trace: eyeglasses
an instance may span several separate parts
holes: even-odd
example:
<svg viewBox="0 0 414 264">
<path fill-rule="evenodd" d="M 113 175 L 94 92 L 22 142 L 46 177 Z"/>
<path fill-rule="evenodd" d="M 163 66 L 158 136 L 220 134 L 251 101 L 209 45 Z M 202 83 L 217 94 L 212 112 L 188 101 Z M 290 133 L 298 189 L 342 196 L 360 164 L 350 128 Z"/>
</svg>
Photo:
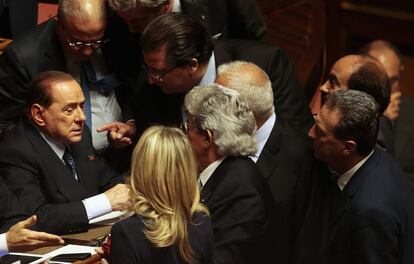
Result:
<svg viewBox="0 0 414 264">
<path fill-rule="evenodd" d="M 71 47 L 81 49 L 79 48 L 90 47 L 96 49 L 105 44 L 109 42 L 109 39 L 107 38 L 103 39 L 101 39 L 94 41 L 73 41 L 67 40 L 68 45 Z"/>
<path fill-rule="evenodd" d="M 172 67 L 172 68 L 163 73 L 155 73 L 150 69 L 148 69 L 148 71 L 151 77 L 152 78 L 158 82 L 162 83 L 163 82 L 163 78 L 177 67 Z"/>
<path fill-rule="evenodd" d="M 180 125 L 180 129 L 186 134 L 188 134 L 190 129 L 190 126 L 188 122 L 185 122 Z"/>
</svg>

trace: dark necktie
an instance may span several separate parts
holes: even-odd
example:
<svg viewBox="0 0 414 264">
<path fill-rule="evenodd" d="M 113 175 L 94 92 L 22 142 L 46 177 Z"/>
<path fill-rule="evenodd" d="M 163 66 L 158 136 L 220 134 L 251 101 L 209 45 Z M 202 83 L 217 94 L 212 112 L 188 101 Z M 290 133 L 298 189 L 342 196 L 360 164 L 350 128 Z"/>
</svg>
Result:
<svg viewBox="0 0 414 264">
<path fill-rule="evenodd" d="M 91 130 L 92 128 L 92 117 L 90 97 L 90 90 L 96 90 L 100 93 L 105 96 L 109 96 L 114 89 L 120 85 L 120 83 L 117 79 L 113 74 L 106 75 L 101 80 L 97 80 L 95 72 L 91 63 L 88 61 L 82 65 L 82 69 L 80 79 L 81 77 L 81 85 L 82 89 L 85 99 L 84 107 L 84 111 L 86 118 L 86 123 Z"/>
<path fill-rule="evenodd" d="M 74 178 L 77 179 L 76 167 L 75 162 L 71 154 L 69 149 L 67 148 L 66 147 L 64 154 L 62 158 L 65 163 L 66 167 L 68 168 Z"/>
</svg>

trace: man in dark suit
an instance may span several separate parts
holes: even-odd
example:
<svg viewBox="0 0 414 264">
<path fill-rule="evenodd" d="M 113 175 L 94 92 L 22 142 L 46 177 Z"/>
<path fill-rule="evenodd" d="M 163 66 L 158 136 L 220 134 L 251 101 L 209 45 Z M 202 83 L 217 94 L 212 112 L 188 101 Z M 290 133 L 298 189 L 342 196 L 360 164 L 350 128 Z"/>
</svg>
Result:
<svg viewBox="0 0 414 264">
<path fill-rule="evenodd" d="M 266 73 L 257 66 L 252 63 L 238 61 L 220 65 L 217 71 L 216 83 L 237 91 L 248 103 L 254 114 L 257 127 L 256 138 L 258 142 L 258 151 L 251 157 L 265 177 L 272 193 L 276 204 L 275 213 L 277 217 L 277 231 L 276 242 L 277 261 L 287 263 L 290 256 L 295 235 L 293 226 L 294 222 L 294 216 L 300 214 L 299 210 L 304 205 L 297 205 L 297 196 L 304 194 L 297 192 L 298 183 L 311 176 L 314 159 L 313 151 L 306 135 L 280 118 L 274 113 L 274 100 L 271 83 Z"/>
<path fill-rule="evenodd" d="M 138 95 L 136 107 L 136 120 L 140 120 L 136 126 L 146 127 L 154 123 L 171 124 L 179 124 L 182 119 L 182 106 L 183 96 L 196 85 L 213 83 L 216 76 L 216 68 L 223 63 L 235 60 L 244 60 L 254 62 L 268 74 L 271 80 L 275 100 L 277 103 L 276 114 L 291 124 L 300 127 L 303 131 L 311 125 L 312 119 L 309 109 L 305 104 L 303 94 L 299 87 L 291 65 L 285 53 L 278 48 L 267 46 L 258 42 L 242 41 L 226 41 L 214 43 L 205 26 L 185 15 L 177 13 L 170 13 L 154 19 L 146 28 L 141 39 L 145 62 L 148 68 L 148 81 L 150 85 L 146 86 Z"/>
<path fill-rule="evenodd" d="M 391 88 L 387 73 L 382 65 L 378 61 L 367 56 L 359 55 L 347 55 L 338 60 L 332 67 L 329 73 L 327 81 L 320 87 L 320 91 L 322 92 L 324 97 L 332 91 L 336 89 L 349 89 L 362 91 L 372 96 L 376 101 L 378 103 L 380 112 L 384 113 L 388 106 L 390 101 Z M 386 116 L 381 115 L 380 120 L 378 138 L 377 142 L 380 147 L 386 150 L 392 155 L 394 155 L 394 140 L 391 121 Z"/>
<path fill-rule="evenodd" d="M 353 90 L 340 90 L 331 92 L 315 120 L 315 124 L 308 134 L 314 141 L 315 155 L 331 169 L 332 173 L 331 201 L 332 205 L 330 217 L 329 240 L 326 256 L 326 263 L 414 263 L 414 253 L 412 249 L 414 243 L 414 205 L 413 194 L 409 189 L 402 171 L 390 155 L 376 146 L 380 112 L 377 104 L 373 97 L 362 92 Z"/>
<path fill-rule="evenodd" d="M 201 201 L 206 204 L 210 212 L 214 238 L 213 263 L 273 263 L 277 260 L 274 255 L 274 239 L 277 235 L 274 231 L 274 203 L 269 189 L 263 176 L 248 155 L 252 155 L 258 150 L 254 135 L 256 125 L 253 114 L 246 103 L 237 92 L 218 85 L 207 85 L 194 87 L 185 97 L 185 108 L 188 114 L 188 120 L 182 126 L 191 143 L 198 162 L 200 173 L 198 181 L 201 187 Z"/>
<path fill-rule="evenodd" d="M 28 217 L 24 210 L 20 205 L 14 195 L 9 191 L 1 178 L 0 179 L 0 203 L 2 204 L 2 208 L 0 211 L 0 232 L 6 232 L 0 234 L 0 256 L 7 254 L 10 251 L 18 251 L 18 252 L 31 250 L 40 247 L 58 245 L 64 242 L 60 237 L 46 233 L 33 231 L 29 229 L 37 222 L 37 216 Z"/>
<path fill-rule="evenodd" d="M 38 73 L 49 70 L 56 70 L 69 73 L 81 84 L 86 99 L 85 110 L 94 145 L 97 150 L 103 150 L 108 146 L 107 133 L 98 133 L 106 130 L 110 131 L 110 139 L 115 143 L 123 145 L 129 145 L 135 130 L 135 126 L 132 122 L 123 123 L 118 121 L 127 121 L 132 118 L 132 112 L 128 110 L 128 103 L 123 88 L 111 73 L 110 63 L 106 55 L 104 44 L 106 40 L 104 35 L 107 21 L 105 2 L 100 0 L 63 0 L 59 2 L 57 18 L 53 18 L 38 26 L 24 35 L 14 40 L 5 50 L 0 59 L 0 123 L 13 123 L 24 114 L 24 97 L 29 83 Z M 122 132 L 123 138 L 118 138 L 118 131 Z M 111 126 L 102 126 L 109 123 Z"/>
<path fill-rule="evenodd" d="M 84 97 L 81 89 L 77 82 L 69 75 L 64 73 L 51 71 L 42 73 L 33 81 L 27 92 L 26 110 L 27 119 L 22 117 L 0 144 L 0 173 L 10 189 L 16 196 L 29 213 L 39 216 L 38 229 L 54 233 L 70 233 L 88 230 L 88 223 L 90 219 L 115 210 L 120 210 L 129 206 L 128 187 L 124 184 L 120 184 L 123 179 L 107 167 L 99 157 L 95 155 L 95 151 L 91 143 L 91 137 L 84 125 L 85 117 L 83 111 Z"/>
</svg>

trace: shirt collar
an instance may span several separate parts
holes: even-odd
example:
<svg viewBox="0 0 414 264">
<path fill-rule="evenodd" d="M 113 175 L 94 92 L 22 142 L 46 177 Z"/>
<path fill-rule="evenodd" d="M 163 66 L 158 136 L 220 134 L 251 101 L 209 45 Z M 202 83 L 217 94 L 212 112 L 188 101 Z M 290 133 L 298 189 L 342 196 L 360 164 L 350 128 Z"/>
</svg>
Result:
<svg viewBox="0 0 414 264">
<path fill-rule="evenodd" d="M 206 71 L 202 79 L 199 84 L 200 85 L 204 85 L 213 84 L 216 78 L 216 69 L 215 56 L 213 51 L 212 54 L 209 60 Z"/>
<path fill-rule="evenodd" d="M 222 162 L 225 158 L 226 157 L 223 157 L 215 161 L 208 166 L 201 172 L 199 176 L 199 180 L 201 181 L 202 186 L 204 186 L 207 182 L 216 169 Z"/>
<path fill-rule="evenodd" d="M 176 12 L 180 13 L 182 12 L 181 1 L 179 0 L 174 0 L 173 3 L 172 12 Z"/>
<path fill-rule="evenodd" d="M 369 158 L 373 153 L 374 152 L 374 148 L 370 153 L 369 155 L 368 155 L 349 170 L 344 173 L 338 177 L 337 182 L 338 185 L 341 191 L 342 191 L 355 173 Z"/>
<path fill-rule="evenodd" d="M 46 134 L 38 129 L 39 133 L 43 138 L 46 142 L 52 149 L 59 158 L 62 159 L 65 151 L 66 147 L 63 143 L 57 141 Z"/>
<path fill-rule="evenodd" d="M 276 123 L 276 114 L 273 112 L 272 114 L 266 121 L 257 131 L 255 136 L 258 144 L 258 149 L 255 155 L 250 157 L 256 163 L 267 141 L 270 136 L 272 130 Z"/>
</svg>

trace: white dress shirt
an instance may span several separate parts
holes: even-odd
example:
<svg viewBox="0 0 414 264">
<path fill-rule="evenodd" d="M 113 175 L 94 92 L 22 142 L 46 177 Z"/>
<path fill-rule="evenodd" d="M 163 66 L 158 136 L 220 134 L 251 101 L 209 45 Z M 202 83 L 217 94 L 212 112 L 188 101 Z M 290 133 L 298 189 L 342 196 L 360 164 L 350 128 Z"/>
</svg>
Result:
<svg viewBox="0 0 414 264">
<path fill-rule="evenodd" d="M 256 131 L 256 135 L 255 135 L 258 145 L 258 149 L 255 155 L 249 157 L 256 163 L 268 139 L 269 138 L 274 126 L 276 125 L 276 115 L 273 111 L 273 113 L 260 128 Z"/>
<path fill-rule="evenodd" d="M 199 178 L 199 183 L 201 184 L 201 188 L 205 185 L 218 166 L 219 166 L 226 157 L 223 157 L 215 161 L 208 166 L 200 173 Z"/>
<path fill-rule="evenodd" d="M 6 237 L 6 233 L 2 233 L 4 234 L 0 234 L 0 256 L 1 256 L 5 255 L 9 253 L 7 243 Z"/>
<path fill-rule="evenodd" d="M 88 219 L 91 219 L 102 215 L 111 212 L 112 210 L 110 203 L 106 196 L 102 193 L 82 200 L 83 204 L 87 213 Z M 61 160 L 66 167 L 65 161 L 64 163 L 63 157 L 65 150 L 66 146 L 63 144 L 51 138 L 42 132 L 38 130 L 40 134 L 45 140 L 55 153 Z M 77 174 L 76 179 L 77 181 Z"/>
<path fill-rule="evenodd" d="M 338 186 L 340 189 L 342 191 L 355 173 L 369 158 L 372 154 L 373 154 L 374 150 L 372 150 L 369 155 L 368 155 L 363 159 L 359 162 L 353 167 L 338 177 L 337 182 Z"/>
</svg>

